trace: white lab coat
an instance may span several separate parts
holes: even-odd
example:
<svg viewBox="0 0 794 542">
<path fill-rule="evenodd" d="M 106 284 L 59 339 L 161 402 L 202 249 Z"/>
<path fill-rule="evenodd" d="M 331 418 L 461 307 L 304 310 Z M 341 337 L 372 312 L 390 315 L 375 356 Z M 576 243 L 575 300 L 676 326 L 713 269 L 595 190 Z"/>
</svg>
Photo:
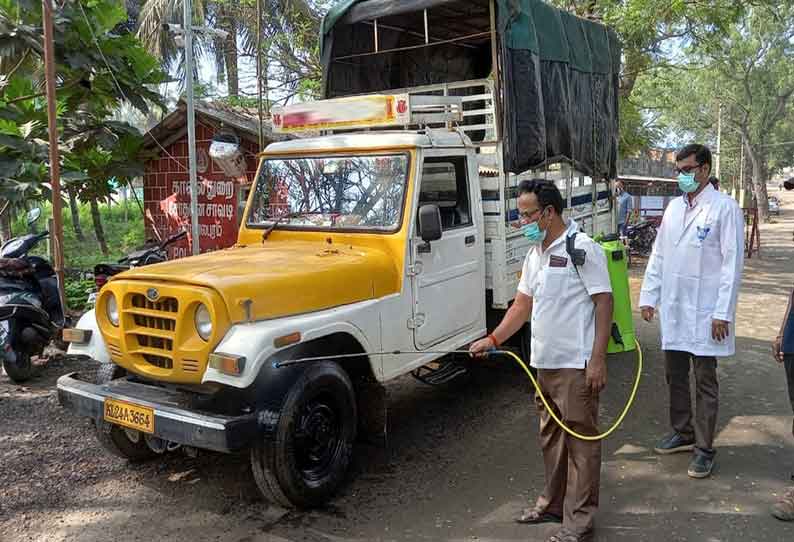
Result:
<svg viewBox="0 0 794 542">
<path fill-rule="evenodd" d="M 735 353 L 735 326 L 731 324 L 729 337 L 719 342 L 712 338 L 711 328 L 713 319 L 735 322 L 736 303 L 744 261 L 744 221 L 743 214 L 736 201 L 708 185 L 695 200 L 695 205 L 687 215 L 688 204 L 685 196 L 674 199 L 667 207 L 647 266 L 640 297 L 640 306 L 658 307 L 663 350 L 678 350 L 701 356 L 729 356 Z"/>
</svg>

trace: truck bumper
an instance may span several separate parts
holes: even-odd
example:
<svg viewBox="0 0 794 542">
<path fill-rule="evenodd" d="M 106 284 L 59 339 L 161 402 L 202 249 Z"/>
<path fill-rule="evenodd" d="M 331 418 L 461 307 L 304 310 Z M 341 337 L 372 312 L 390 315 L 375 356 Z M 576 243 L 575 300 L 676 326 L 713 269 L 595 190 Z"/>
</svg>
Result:
<svg viewBox="0 0 794 542">
<path fill-rule="evenodd" d="M 121 378 L 105 384 L 94 384 L 80 379 L 78 372 L 61 376 L 57 382 L 58 397 L 61 405 L 79 416 L 91 418 L 96 424 L 107 423 L 104 419 L 104 403 L 108 398 L 152 409 L 154 414 L 154 436 L 167 441 L 197 448 L 229 453 L 250 446 L 259 433 L 256 413 L 238 416 L 226 416 L 193 410 L 187 407 L 189 397 L 184 393 Z"/>
</svg>

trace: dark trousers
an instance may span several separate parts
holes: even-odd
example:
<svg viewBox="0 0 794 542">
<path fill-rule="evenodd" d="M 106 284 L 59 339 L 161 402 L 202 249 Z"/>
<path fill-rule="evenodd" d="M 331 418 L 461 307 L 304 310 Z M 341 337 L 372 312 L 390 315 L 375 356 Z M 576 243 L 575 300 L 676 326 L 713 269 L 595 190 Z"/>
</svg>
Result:
<svg viewBox="0 0 794 542">
<path fill-rule="evenodd" d="M 540 441 L 543 453 L 545 472 L 545 489 L 537 501 L 537 508 L 562 517 L 564 528 L 580 534 L 589 533 L 594 527 L 594 517 L 599 501 L 601 458 L 601 441 L 583 441 L 564 432 L 551 417 L 536 394 L 536 402 L 540 418 Z M 546 399 L 558 417 L 571 429 L 584 435 L 597 435 L 598 396 L 592 394 L 586 384 L 585 371 L 576 369 L 539 369 L 538 382 Z"/>
<path fill-rule="evenodd" d="M 666 379 L 669 388 L 670 422 L 673 429 L 686 439 L 694 439 L 696 452 L 712 457 L 715 453 L 713 446 L 719 403 L 719 388 L 716 371 L 717 361 L 715 357 L 695 356 L 691 353 L 679 351 L 665 351 Z M 696 407 L 693 425 L 690 384 L 690 361 L 695 375 Z"/>
<path fill-rule="evenodd" d="M 792 409 L 794 412 L 794 354 L 784 354 L 784 364 L 787 380 L 788 394 Z M 794 417 L 792 420 L 792 436 L 794 436 Z M 792 474 L 792 478 L 794 481 L 794 474 Z"/>
</svg>

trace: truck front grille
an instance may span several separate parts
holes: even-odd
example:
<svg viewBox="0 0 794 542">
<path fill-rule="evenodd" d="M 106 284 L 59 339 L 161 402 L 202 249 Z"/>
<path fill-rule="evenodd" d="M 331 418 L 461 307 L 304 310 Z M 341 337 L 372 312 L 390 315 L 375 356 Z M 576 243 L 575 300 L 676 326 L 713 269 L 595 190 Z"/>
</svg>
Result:
<svg viewBox="0 0 794 542">
<path fill-rule="evenodd" d="M 131 373 L 164 382 L 183 384 L 200 384 L 207 365 L 208 357 L 216 341 L 203 341 L 196 331 L 193 319 L 194 308 L 200 303 L 216 307 L 215 313 L 223 316 L 221 299 L 209 289 L 187 284 L 172 284 L 165 281 L 154 281 L 115 279 L 105 287 L 119 300 L 120 316 L 119 326 L 114 326 L 109 322 L 101 329 L 107 345 L 112 345 L 112 360 Z M 219 325 L 226 327 L 226 319 L 219 319 Z M 100 305 L 107 302 L 100 296 Z"/>
<path fill-rule="evenodd" d="M 137 343 L 138 351 L 146 362 L 154 366 L 165 369 L 173 369 L 173 355 L 176 324 L 179 308 L 179 303 L 177 299 L 172 297 L 161 298 L 156 301 L 151 301 L 141 294 L 133 292 L 130 296 L 130 304 L 131 308 L 126 310 L 131 314 L 134 326 L 129 332 Z"/>
<path fill-rule="evenodd" d="M 168 357 L 151 354 L 143 354 L 143 358 L 150 364 L 157 367 L 165 369 L 173 369 L 173 360 Z"/>
</svg>

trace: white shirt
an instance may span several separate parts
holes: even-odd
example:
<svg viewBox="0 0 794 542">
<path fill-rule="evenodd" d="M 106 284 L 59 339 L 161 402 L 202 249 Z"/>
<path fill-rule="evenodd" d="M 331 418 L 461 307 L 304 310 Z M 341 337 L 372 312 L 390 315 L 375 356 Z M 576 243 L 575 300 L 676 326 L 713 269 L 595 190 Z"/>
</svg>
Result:
<svg viewBox="0 0 794 542">
<path fill-rule="evenodd" d="M 590 296 L 601 293 L 612 292 L 605 253 L 602 248 L 584 233 L 578 233 L 575 239 L 575 248 L 586 250 L 585 263 L 576 270 L 566 250 L 566 238 L 576 232 L 578 227 L 574 220 L 569 220 L 566 232 L 551 243 L 547 250 L 543 251 L 542 244 L 532 246 L 526 256 L 518 291 L 534 299 L 531 320 L 531 366 L 543 369 L 555 369 L 566 368 L 583 369 L 591 358 L 595 335 L 595 306 Z"/>
<path fill-rule="evenodd" d="M 742 212 L 735 200 L 708 185 L 690 204 L 686 195 L 671 201 L 666 210 L 647 266 L 640 297 L 640 306 L 659 307 L 663 350 L 678 350 L 701 356 L 727 356 L 735 353 L 735 329 L 731 329 L 728 338 L 719 342 L 712 339 L 711 328 L 713 318 L 730 322 L 735 320 L 736 303 L 743 269 L 744 251 L 744 220 Z"/>
</svg>

